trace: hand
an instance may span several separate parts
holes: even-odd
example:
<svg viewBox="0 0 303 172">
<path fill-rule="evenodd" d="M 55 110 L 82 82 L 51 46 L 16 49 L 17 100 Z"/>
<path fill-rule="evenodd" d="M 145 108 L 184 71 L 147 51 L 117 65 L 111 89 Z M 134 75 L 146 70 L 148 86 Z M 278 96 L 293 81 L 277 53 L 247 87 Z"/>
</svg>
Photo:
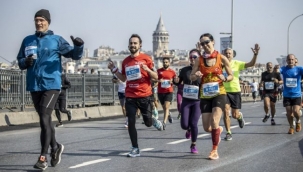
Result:
<svg viewBox="0 0 303 172">
<path fill-rule="evenodd" d="M 73 36 L 70 36 L 71 39 L 74 45 L 78 46 L 82 46 L 84 43 L 84 41 L 80 38 L 76 37 L 75 40 Z"/>
<path fill-rule="evenodd" d="M 115 68 L 115 66 L 113 62 L 111 61 L 109 61 L 108 65 L 108 69 L 110 69 L 111 70 Z"/>
<path fill-rule="evenodd" d="M 198 70 L 195 74 L 197 77 L 202 78 L 203 74 L 199 71 Z"/>
<path fill-rule="evenodd" d="M 143 64 L 141 66 L 143 70 L 148 71 L 150 70 L 147 65 Z"/>
<path fill-rule="evenodd" d="M 201 42 L 197 42 L 196 47 L 196 49 L 200 51 L 201 54 L 203 54 L 203 48 L 200 43 Z"/>
<path fill-rule="evenodd" d="M 254 55 L 258 55 L 259 50 L 260 48 L 258 44 L 255 44 L 255 48 L 253 48 L 255 49 L 251 48 L 254 54 Z"/>
<path fill-rule="evenodd" d="M 226 81 L 226 79 L 224 75 L 223 74 L 219 74 L 218 76 L 222 81 Z"/>
<path fill-rule="evenodd" d="M 34 54 L 29 54 L 31 55 L 27 56 L 26 60 L 25 58 L 25 63 L 27 67 L 29 67 L 33 65 L 33 60 L 34 62 L 33 55 Z"/>
<path fill-rule="evenodd" d="M 278 79 L 274 79 L 274 82 L 277 83 L 279 82 Z"/>
<path fill-rule="evenodd" d="M 179 83 L 179 77 L 176 76 L 174 79 L 174 81 L 175 83 Z"/>
<path fill-rule="evenodd" d="M 161 83 L 165 80 L 162 79 L 160 79 L 159 82 Z"/>
</svg>

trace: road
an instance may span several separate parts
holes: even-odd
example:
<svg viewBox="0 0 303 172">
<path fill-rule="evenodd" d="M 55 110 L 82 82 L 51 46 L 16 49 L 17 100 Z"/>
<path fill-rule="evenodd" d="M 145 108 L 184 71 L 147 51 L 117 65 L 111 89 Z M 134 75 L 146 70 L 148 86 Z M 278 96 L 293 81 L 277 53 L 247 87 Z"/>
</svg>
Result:
<svg viewBox="0 0 303 172">
<path fill-rule="evenodd" d="M 265 123 L 261 122 L 264 115 L 262 102 L 252 103 L 244 103 L 241 111 L 244 114 L 246 125 L 243 129 L 240 129 L 236 120 L 232 120 L 233 141 L 227 141 L 222 140 L 219 146 L 219 151 L 220 159 L 216 160 L 208 160 L 207 158 L 212 146 L 211 138 L 209 134 L 204 132 L 202 128 L 201 119 L 199 122 L 199 136 L 197 143 L 198 154 L 194 155 L 190 153 L 190 141 L 184 138 L 185 131 L 180 128 L 179 122 L 176 118 L 178 112 L 172 112 L 175 119 L 172 124 L 167 124 L 167 130 L 163 131 L 157 131 L 154 127 L 148 128 L 141 124 L 142 119 L 138 119 L 136 124 L 138 132 L 139 142 L 139 146 L 141 150 L 141 157 L 131 158 L 127 158 L 126 154 L 129 150 L 131 145 L 128 133 L 124 126 L 124 119 L 120 118 L 95 121 L 86 121 L 69 123 L 65 123 L 64 128 L 56 128 L 57 141 L 64 144 L 65 148 L 61 163 L 55 167 L 50 167 L 45 171 L 54 171 L 63 172 L 70 171 L 89 172 L 93 171 L 108 172 L 125 171 L 129 172 L 180 171 L 195 171 L 199 172 L 204 171 L 239 171 L 243 172 L 272 171 L 282 172 L 286 171 L 299 172 L 303 171 L 303 132 L 296 133 L 292 135 L 287 134 L 289 128 L 287 122 L 284 109 L 280 100 L 277 104 L 276 126 L 270 126 L 270 120 Z M 0 171 L 34 171 L 33 166 L 37 160 L 40 151 L 39 134 L 40 129 L 35 125 L 32 127 L 24 127 L 20 129 L 10 130 L 3 130 L 0 134 Z M 221 136 L 223 140 L 225 134 L 225 129 Z M 164 114 L 160 114 L 161 119 Z M 223 122 L 221 119 L 221 124 L 223 127 Z"/>
</svg>

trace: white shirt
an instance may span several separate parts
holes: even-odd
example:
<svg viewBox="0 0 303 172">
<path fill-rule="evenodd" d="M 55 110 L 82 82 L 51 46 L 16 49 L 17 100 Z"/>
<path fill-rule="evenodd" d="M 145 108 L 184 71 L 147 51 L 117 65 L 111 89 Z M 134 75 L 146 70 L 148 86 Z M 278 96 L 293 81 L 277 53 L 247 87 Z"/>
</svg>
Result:
<svg viewBox="0 0 303 172">
<path fill-rule="evenodd" d="M 258 83 L 256 82 L 252 83 L 251 82 L 252 92 L 256 92 L 258 89 Z"/>
</svg>

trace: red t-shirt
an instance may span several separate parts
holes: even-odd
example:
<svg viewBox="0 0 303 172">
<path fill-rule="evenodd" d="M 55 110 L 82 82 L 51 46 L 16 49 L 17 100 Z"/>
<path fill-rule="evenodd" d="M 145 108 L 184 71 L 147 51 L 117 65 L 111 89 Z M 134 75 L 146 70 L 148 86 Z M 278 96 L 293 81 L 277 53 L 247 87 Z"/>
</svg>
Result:
<svg viewBox="0 0 303 172">
<path fill-rule="evenodd" d="M 174 80 L 173 79 L 176 75 L 175 71 L 169 68 L 167 69 L 162 68 L 157 70 L 158 76 L 158 80 L 162 79 L 165 80 L 165 81 L 161 83 L 159 81 L 158 88 L 158 93 L 172 93 L 173 91 L 173 84 L 168 82 L 170 82 L 170 80 Z"/>
<path fill-rule="evenodd" d="M 147 65 L 151 70 L 153 67 L 153 63 L 151 57 L 145 54 L 141 53 L 136 57 L 132 58 L 131 56 L 126 57 L 123 61 L 122 64 L 122 74 L 126 76 L 126 81 L 125 96 L 127 97 L 136 98 L 147 97 L 151 95 L 152 95 L 151 80 L 150 82 L 151 79 L 148 73 L 143 69 L 142 69 L 141 65 L 143 64 Z"/>
</svg>

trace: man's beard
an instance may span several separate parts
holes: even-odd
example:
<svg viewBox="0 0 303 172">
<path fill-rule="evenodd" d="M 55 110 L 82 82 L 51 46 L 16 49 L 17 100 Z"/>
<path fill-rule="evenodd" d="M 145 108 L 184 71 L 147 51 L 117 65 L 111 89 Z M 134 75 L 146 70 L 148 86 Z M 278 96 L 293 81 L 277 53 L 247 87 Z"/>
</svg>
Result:
<svg viewBox="0 0 303 172">
<path fill-rule="evenodd" d="M 136 47 L 130 47 L 129 50 L 131 53 L 132 54 L 134 54 L 138 52 L 140 50 L 135 48 Z"/>
<path fill-rule="evenodd" d="M 168 65 L 163 65 L 163 68 L 166 69 L 170 66 Z"/>
</svg>

